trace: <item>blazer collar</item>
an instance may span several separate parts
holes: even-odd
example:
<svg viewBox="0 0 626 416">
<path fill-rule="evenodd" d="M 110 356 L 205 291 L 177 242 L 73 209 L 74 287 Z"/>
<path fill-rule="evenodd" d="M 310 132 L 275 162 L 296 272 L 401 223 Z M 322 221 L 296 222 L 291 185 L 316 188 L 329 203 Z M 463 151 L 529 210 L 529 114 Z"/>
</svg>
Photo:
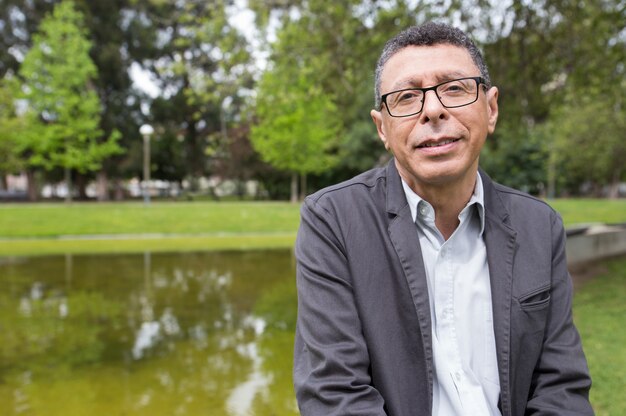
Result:
<svg viewBox="0 0 626 416">
<path fill-rule="evenodd" d="M 395 164 L 395 158 L 391 158 L 387 165 L 386 171 L 387 187 L 387 212 L 397 215 L 408 203 L 403 189 L 400 175 Z"/>
<path fill-rule="evenodd" d="M 495 185 L 491 178 L 479 167 L 479 172 L 483 181 L 484 198 L 486 215 L 492 219 L 508 225 L 509 223 L 509 213 L 500 196 L 496 190 Z"/>
</svg>

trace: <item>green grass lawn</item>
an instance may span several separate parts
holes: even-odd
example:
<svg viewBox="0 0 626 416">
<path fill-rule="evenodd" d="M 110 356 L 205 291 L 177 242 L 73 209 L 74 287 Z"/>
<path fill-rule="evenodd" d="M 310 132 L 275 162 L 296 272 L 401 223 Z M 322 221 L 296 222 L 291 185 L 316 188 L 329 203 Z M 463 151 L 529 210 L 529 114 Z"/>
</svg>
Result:
<svg viewBox="0 0 626 416">
<path fill-rule="evenodd" d="M 0 204 L 0 255 L 31 255 L 65 253 L 87 253 L 157 251 L 177 251 L 289 247 L 293 244 L 299 221 L 299 205 L 282 202 L 154 202 L 148 207 L 139 202 L 123 202 L 119 203 L 80 203 Z M 626 200 L 615 200 L 567 199 L 549 201 L 563 216 L 566 227 L 582 223 L 600 222 L 609 223 L 626 222 Z"/>
<path fill-rule="evenodd" d="M 577 224 L 602 223 L 612 224 L 626 222 L 626 199 L 606 200 L 608 199 L 556 199 L 547 201 L 552 207 L 560 213 L 566 226 L 572 226 Z"/>
<path fill-rule="evenodd" d="M 598 416 L 614 416 L 623 415 L 626 409 L 626 337 L 624 329 L 624 322 L 626 315 L 626 257 L 606 262 L 603 266 L 607 269 L 600 273 L 577 289 L 574 299 L 574 318 L 582 339 L 592 378 L 591 401 Z"/>
<path fill-rule="evenodd" d="M 117 203 L 29 204 L 0 204 L 0 237 L 55 237 L 65 235 L 153 234 L 186 234 L 245 233 L 274 233 L 295 232 L 299 223 L 299 206 L 295 204 L 275 202 L 154 202 L 148 206 L 138 203 Z"/>
<path fill-rule="evenodd" d="M 284 248 L 293 246 L 299 221 L 299 205 L 279 202 L 154 202 L 149 206 L 138 203 L 118 203 L 30 204 L 0 204 L 0 255 L 37 255 L 67 253 L 101 253 L 159 251 L 193 251 L 231 249 Z"/>
</svg>

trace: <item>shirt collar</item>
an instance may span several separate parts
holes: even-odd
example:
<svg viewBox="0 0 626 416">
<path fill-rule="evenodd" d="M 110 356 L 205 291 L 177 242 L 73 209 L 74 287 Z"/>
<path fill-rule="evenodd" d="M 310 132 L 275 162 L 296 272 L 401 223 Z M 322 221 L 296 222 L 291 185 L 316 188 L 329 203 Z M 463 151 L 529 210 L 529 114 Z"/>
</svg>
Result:
<svg viewBox="0 0 626 416">
<path fill-rule="evenodd" d="M 484 192 L 483 183 L 479 172 L 477 172 L 474 191 L 466 206 L 467 207 L 474 205 L 476 206 L 480 222 L 480 235 L 482 235 L 484 231 L 485 223 Z M 424 200 L 412 190 L 406 182 L 402 178 L 402 186 L 411 212 L 411 216 L 414 222 L 417 220 L 417 209 L 420 202 L 423 201 L 430 206 L 427 201 Z"/>
</svg>

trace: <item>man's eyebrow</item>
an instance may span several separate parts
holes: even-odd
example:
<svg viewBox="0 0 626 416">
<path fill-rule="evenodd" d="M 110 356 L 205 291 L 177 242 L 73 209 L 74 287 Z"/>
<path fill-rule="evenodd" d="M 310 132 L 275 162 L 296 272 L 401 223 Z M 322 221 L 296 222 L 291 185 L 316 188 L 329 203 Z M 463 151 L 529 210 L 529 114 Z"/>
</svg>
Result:
<svg viewBox="0 0 626 416">
<path fill-rule="evenodd" d="M 436 78 L 438 83 L 461 78 L 468 77 L 468 73 L 461 71 L 454 71 L 452 72 L 447 73 L 434 77 Z"/>
<path fill-rule="evenodd" d="M 397 82 L 393 84 L 391 90 L 389 91 L 395 91 L 408 88 L 415 88 L 420 86 L 421 84 L 417 80 L 413 79 L 405 79 L 407 80 L 402 80 Z"/>
<path fill-rule="evenodd" d="M 421 81 L 415 78 L 409 79 L 401 80 L 393 84 L 390 91 L 395 91 L 410 88 L 415 88 L 424 87 Z M 465 72 L 459 71 L 453 71 L 435 75 L 434 77 L 436 81 L 433 85 L 455 79 L 467 77 L 469 75 Z"/>
</svg>

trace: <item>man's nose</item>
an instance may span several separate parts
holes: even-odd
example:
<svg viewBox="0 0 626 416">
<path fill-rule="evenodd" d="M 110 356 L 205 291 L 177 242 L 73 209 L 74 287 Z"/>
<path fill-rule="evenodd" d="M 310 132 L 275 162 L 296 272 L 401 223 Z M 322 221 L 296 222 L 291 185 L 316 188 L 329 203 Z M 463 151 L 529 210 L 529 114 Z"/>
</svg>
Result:
<svg viewBox="0 0 626 416">
<path fill-rule="evenodd" d="M 425 121 L 434 120 L 444 119 L 447 112 L 447 109 L 444 107 L 439 98 L 434 90 L 430 90 L 425 92 L 423 99 L 423 108 L 421 114 Z M 433 93 L 429 96 L 429 93 Z"/>
</svg>

